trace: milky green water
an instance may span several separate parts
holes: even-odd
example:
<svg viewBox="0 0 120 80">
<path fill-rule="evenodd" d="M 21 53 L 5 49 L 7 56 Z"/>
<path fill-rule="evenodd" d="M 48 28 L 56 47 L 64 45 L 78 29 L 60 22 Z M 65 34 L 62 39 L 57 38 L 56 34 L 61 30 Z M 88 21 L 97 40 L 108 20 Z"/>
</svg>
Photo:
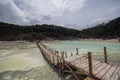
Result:
<svg viewBox="0 0 120 80">
<path fill-rule="evenodd" d="M 0 42 L 0 80 L 61 80 L 61 79 L 56 73 L 46 62 L 40 52 L 35 43 L 31 42 L 21 42 L 17 41 L 19 42 Z M 120 63 L 120 43 L 112 43 L 100 42 L 96 42 L 78 41 L 55 41 L 53 42 L 44 42 L 44 44 L 45 44 L 49 47 L 59 51 L 59 52 L 64 51 L 69 52 L 66 54 L 70 55 L 71 51 L 72 53 L 76 53 L 76 48 L 79 48 L 79 54 L 85 54 L 89 51 L 91 51 L 94 57 L 99 59 L 101 57 L 102 59 L 103 53 L 103 47 L 107 47 L 107 51 L 109 56 L 108 55 L 109 60 Z"/>
<path fill-rule="evenodd" d="M 65 51 L 69 53 L 66 54 L 70 55 L 71 51 L 74 55 L 76 52 L 76 48 L 80 49 L 79 50 L 79 54 L 87 54 L 88 52 L 92 52 L 92 54 L 95 58 L 99 58 L 103 59 L 104 57 L 103 58 L 104 49 L 102 48 L 106 47 L 107 49 L 108 60 L 115 62 L 119 62 L 120 64 L 120 43 L 118 42 L 101 42 L 95 41 L 97 42 L 93 41 L 57 41 L 53 42 L 46 43 L 47 47 L 48 45 L 51 49 L 52 48 L 61 52 L 61 51 Z"/>
<path fill-rule="evenodd" d="M 50 47 L 56 49 L 54 50 L 62 51 L 75 52 L 75 49 L 78 48 L 80 49 L 80 52 L 85 52 L 92 51 L 96 50 L 103 49 L 103 47 L 107 47 L 109 49 L 120 50 L 120 43 L 113 43 L 99 42 L 94 42 L 80 41 L 58 41 L 54 42 L 51 42 L 45 45 L 48 45 Z"/>
<path fill-rule="evenodd" d="M 0 80 L 49 80 L 47 79 L 52 80 L 60 80 L 60 78 L 52 68 L 47 64 L 42 55 L 40 51 L 36 45 L 35 43 L 31 42 L 27 42 L 21 41 L 23 42 L 19 41 L 21 42 L 17 41 L 19 42 L 0 42 Z"/>
</svg>

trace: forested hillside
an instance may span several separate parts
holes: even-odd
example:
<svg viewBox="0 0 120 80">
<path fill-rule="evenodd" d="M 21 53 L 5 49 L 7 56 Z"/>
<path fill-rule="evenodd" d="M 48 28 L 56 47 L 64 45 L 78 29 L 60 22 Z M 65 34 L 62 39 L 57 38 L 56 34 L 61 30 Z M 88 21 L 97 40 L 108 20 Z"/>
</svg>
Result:
<svg viewBox="0 0 120 80">
<path fill-rule="evenodd" d="M 120 17 L 119 17 L 115 19 L 110 21 L 107 23 L 100 24 L 95 26 L 95 27 L 85 29 L 80 31 L 77 36 L 79 36 L 81 38 L 97 38 L 108 39 L 120 37 Z"/>
<path fill-rule="evenodd" d="M 36 40 L 40 39 L 38 40 L 49 39 L 71 39 L 75 38 L 78 32 L 79 32 L 78 30 L 70 29 L 65 28 L 60 26 L 50 25 L 45 24 L 41 25 L 25 26 L 21 26 L 17 25 L 4 23 L 0 23 L 0 40 L 18 40 L 16 39 L 25 40 Z"/>
<path fill-rule="evenodd" d="M 105 23 L 94 26 L 96 27 L 89 28 L 82 30 L 79 31 L 79 30 L 65 28 L 60 26 L 53 25 L 49 25 L 45 24 L 41 25 L 23 26 L 11 24 L 0 22 L 0 40 L 27 40 L 31 41 L 36 40 L 41 40 L 45 39 L 43 40 L 58 39 L 60 40 L 65 39 L 70 39 L 87 38 L 93 38 L 108 39 L 120 37 L 120 17 L 118 18 L 117 18 L 108 22 L 109 23 Z"/>
</svg>

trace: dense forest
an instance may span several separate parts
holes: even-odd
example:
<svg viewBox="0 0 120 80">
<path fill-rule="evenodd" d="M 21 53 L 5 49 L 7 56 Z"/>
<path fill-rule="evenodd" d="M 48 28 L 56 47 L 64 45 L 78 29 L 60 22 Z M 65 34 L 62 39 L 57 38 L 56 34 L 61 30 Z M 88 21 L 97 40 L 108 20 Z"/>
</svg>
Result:
<svg viewBox="0 0 120 80">
<path fill-rule="evenodd" d="M 106 39 L 111 39 L 120 37 L 120 17 L 119 17 L 115 19 L 108 22 L 109 23 L 104 23 L 96 25 L 95 27 L 87 28 L 88 29 L 81 30 L 77 36 L 79 36 L 81 38 L 93 38 L 97 39 L 95 38 Z"/>
<path fill-rule="evenodd" d="M 45 24 L 41 25 L 25 26 L 21 26 L 12 24 L 4 23 L 0 23 L 0 40 L 19 40 L 17 39 L 22 40 L 31 40 L 29 41 L 35 40 L 39 40 L 48 39 L 46 40 L 53 39 L 71 39 L 75 38 L 79 31 L 78 30 L 70 29 L 65 28 L 60 26 L 50 25 Z"/>
<path fill-rule="evenodd" d="M 54 25 L 50 25 L 44 24 L 40 25 L 24 26 L 17 25 L 11 24 L 0 22 L 0 40 L 8 40 L 6 41 L 11 40 L 27 40 L 31 41 L 36 40 L 51 40 L 55 39 L 62 40 L 68 39 L 89 38 L 95 38 L 95 39 L 97 38 L 108 39 L 120 37 L 120 17 L 118 18 L 117 18 L 108 22 L 109 23 L 105 23 L 94 26 L 96 27 L 89 28 L 82 30 L 69 29 L 64 27 Z"/>
</svg>

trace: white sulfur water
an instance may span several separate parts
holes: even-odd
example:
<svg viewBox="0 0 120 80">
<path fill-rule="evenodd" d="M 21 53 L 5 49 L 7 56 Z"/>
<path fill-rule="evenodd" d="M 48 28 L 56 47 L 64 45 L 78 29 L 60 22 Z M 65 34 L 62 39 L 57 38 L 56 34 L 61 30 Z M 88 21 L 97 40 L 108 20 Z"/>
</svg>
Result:
<svg viewBox="0 0 120 80">
<path fill-rule="evenodd" d="M 0 45 L 0 80 L 61 80 L 61 79 L 58 75 L 46 62 L 41 54 L 39 49 L 37 47 L 35 43 L 31 42 L 20 41 L 6 42 L 2 42 L 1 40 Z M 103 47 L 107 47 L 108 57 L 111 61 L 118 62 L 120 63 L 120 43 L 108 42 L 94 42 L 88 41 L 90 42 L 84 41 L 56 41 L 52 42 L 44 42 L 44 44 L 45 44 L 49 47 L 59 51 L 67 51 L 69 56 L 71 52 L 74 53 L 76 53 L 76 48 L 79 48 L 79 54 L 85 54 L 89 51 L 91 51 L 94 56 L 97 57 L 101 56 L 103 53 Z"/>
<path fill-rule="evenodd" d="M 47 64 L 42 55 L 40 52 L 40 51 L 37 47 L 35 43 L 31 42 L 17 41 L 18 42 L 14 41 L 16 42 L 0 42 L 0 80 L 49 80 L 47 79 L 52 80 L 59 80 L 60 78 L 52 68 Z"/>
</svg>

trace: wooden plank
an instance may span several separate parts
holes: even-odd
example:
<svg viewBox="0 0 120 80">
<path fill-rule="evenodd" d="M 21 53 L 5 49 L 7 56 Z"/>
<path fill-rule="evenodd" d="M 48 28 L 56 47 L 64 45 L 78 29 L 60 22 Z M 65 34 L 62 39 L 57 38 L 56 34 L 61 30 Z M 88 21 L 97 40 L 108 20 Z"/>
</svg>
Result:
<svg viewBox="0 0 120 80">
<path fill-rule="evenodd" d="M 53 60 L 52 62 L 51 59 L 48 58 L 48 54 L 51 55 L 50 57 L 55 54 L 53 54 L 53 53 L 46 49 L 42 46 L 41 46 L 43 53 L 46 57 L 46 58 L 50 60 L 51 62 L 52 64 L 53 62 Z M 56 61 L 56 56 L 54 56 L 55 60 L 54 62 L 57 62 Z"/>
<path fill-rule="evenodd" d="M 68 62 L 65 62 L 68 64 L 72 67 L 76 69 L 80 69 L 79 68 L 72 64 Z"/>
<path fill-rule="evenodd" d="M 73 56 L 72 56 L 68 58 L 65 59 L 65 61 L 69 62 L 81 57 L 83 56 L 75 55 Z"/>
<path fill-rule="evenodd" d="M 89 68 L 87 65 L 89 64 L 87 62 L 86 64 L 79 66 L 80 65 L 76 66 L 80 68 L 78 69 L 83 69 L 81 70 L 85 71 L 84 67 Z"/>
<path fill-rule="evenodd" d="M 118 66 L 112 66 L 112 68 L 101 78 L 104 80 L 110 80 L 110 76 L 113 74 L 117 67 Z"/>
<path fill-rule="evenodd" d="M 92 77 L 88 77 L 83 80 L 95 80 L 91 78 Z"/>
<path fill-rule="evenodd" d="M 76 64 L 73 63 L 72 65 L 76 67 L 77 69 L 82 68 L 78 65 L 85 65 L 85 63 L 83 62 L 79 62 Z"/>
<path fill-rule="evenodd" d="M 72 73 L 76 79 L 76 80 L 80 80 L 79 79 L 77 76 L 69 66 L 67 63 L 66 65 Z"/>
<path fill-rule="evenodd" d="M 95 76 L 101 79 L 101 78 L 104 74 L 108 72 L 108 71 L 111 67 L 111 65 L 108 65 L 104 68 L 97 74 Z"/>
<path fill-rule="evenodd" d="M 94 71 L 98 68 L 100 68 L 98 67 L 102 64 L 98 61 L 96 61 L 97 63 L 95 66 L 93 63 L 93 71 Z"/>
<path fill-rule="evenodd" d="M 85 63 L 83 62 L 87 59 L 84 57 L 79 57 L 81 58 L 77 58 L 70 62 L 70 63 L 76 65 L 74 64 Z"/>
<path fill-rule="evenodd" d="M 99 62 L 95 60 L 94 59 L 92 65 L 93 67 L 94 70 L 94 66 L 98 64 Z M 87 67 L 82 68 L 86 70 L 84 71 L 87 71 L 88 73 L 88 68 L 89 70 L 88 66 L 89 68 L 88 64 Z"/>
<path fill-rule="evenodd" d="M 89 68 L 88 63 L 87 65 L 83 65 L 80 70 L 80 68 L 79 67 L 80 72 L 82 70 L 84 72 L 88 75 L 89 75 Z M 93 65 L 94 67 L 95 63 L 97 63 L 99 62 L 93 59 Z"/>
<path fill-rule="evenodd" d="M 110 65 L 103 63 L 100 62 L 92 59 L 93 63 L 92 61 L 93 73 L 94 76 L 99 78 L 103 80 L 111 80 L 109 79 L 113 80 L 118 79 L 120 76 L 120 68 L 118 67 L 111 67 Z M 70 58 L 67 58 L 64 60 L 74 67 L 79 70 L 80 69 L 84 70 L 83 71 L 84 73 L 84 71 L 88 73 L 89 73 L 88 62 L 87 60 L 89 59 L 83 57 L 80 55 L 81 56 L 77 55 L 73 55 L 75 56 L 71 56 Z M 57 64 L 58 63 L 58 59 L 57 55 L 53 54 L 53 52 L 50 52 L 52 51 L 45 46 L 41 44 L 38 44 L 38 46 L 42 53 L 46 59 L 50 60 L 51 63 Z M 73 73 L 73 74 L 73 75 L 77 77 L 76 74 L 74 74 L 74 72 L 70 71 L 70 73 Z"/>
<path fill-rule="evenodd" d="M 114 72 L 110 77 L 110 80 L 120 80 L 117 78 L 120 78 L 120 67 L 118 66 L 117 66 L 115 71 Z"/>
<path fill-rule="evenodd" d="M 78 63 L 80 64 L 76 64 L 76 66 L 82 69 L 86 66 L 88 66 L 88 61 L 89 60 L 85 59 L 80 62 Z"/>
<path fill-rule="evenodd" d="M 66 70 L 64 70 L 64 72 L 71 73 L 73 73 L 72 71 Z M 74 73 L 77 74 L 82 74 L 82 73 L 77 71 L 75 72 Z"/>
<path fill-rule="evenodd" d="M 84 66 L 87 66 L 88 63 L 84 62 L 83 64 L 81 63 L 80 63 L 74 66 L 78 66 L 76 67 L 83 69 Z"/>
<path fill-rule="evenodd" d="M 107 65 L 106 63 L 102 63 L 96 70 L 93 70 L 93 75 L 94 75 L 98 74 L 101 70 L 105 68 Z"/>
<path fill-rule="evenodd" d="M 88 67 L 86 67 L 84 64 L 83 68 L 85 66 L 86 68 L 82 70 L 83 72 L 83 70 L 87 72 L 88 74 L 89 70 L 88 72 Z M 81 71 L 81 69 L 80 68 L 75 66 L 72 64 L 72 65 Z M 98 64 L 98 61 L 94 60 L 93 59 L 93 63 L 97 62 Z M 95 65 L 94 63 L 93 65 Z M 87 65 L 88 65 L 88 64 L 87 63 Z"/>
</svg>

